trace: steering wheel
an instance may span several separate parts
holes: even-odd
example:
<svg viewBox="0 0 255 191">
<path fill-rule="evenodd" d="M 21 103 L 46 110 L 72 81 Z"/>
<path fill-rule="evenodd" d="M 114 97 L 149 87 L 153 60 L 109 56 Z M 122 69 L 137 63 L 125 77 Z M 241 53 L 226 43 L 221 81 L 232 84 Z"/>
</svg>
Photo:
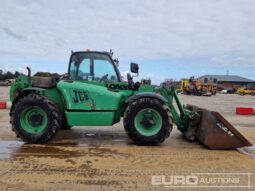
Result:
<svg viewBox="0 0 255 191">
<path fill-rule="evenodd" d="M 108 74 L 105 74 L 105 75 L 101 77 L 99 81 L 102 82 L 106 82 L 107 84 L 108 80 Z"/>
</svg>

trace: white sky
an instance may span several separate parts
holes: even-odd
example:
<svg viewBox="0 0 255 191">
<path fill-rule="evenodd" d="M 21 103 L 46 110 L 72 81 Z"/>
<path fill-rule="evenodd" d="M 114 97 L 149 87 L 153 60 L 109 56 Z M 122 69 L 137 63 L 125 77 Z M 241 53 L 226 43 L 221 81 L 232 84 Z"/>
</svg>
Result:
<svg viewBox="0 0 255 191">
<path fill-rule="evenodd" d="M 221 66 L 225 68 L 232 67 L 247 68 L 248 73 L 244 71 L 240 73 L 255 79 L 255 75 L 248 72 L 255 69 L 254 55 L 255 45 L 255 0 L 249 0 L 145 0 L 107 0 L 86 0 L 1 0 L 0 13 L 0 67 L 7 68 L 6 61 L 15 68 L 19 67 L 17 61 L 22 60 L 21 65 L 24 65 L 24 60 L 42 61 L 53 62 L 67 62 L 71 50 L 84 50 L 88 48 L 95 50 L 106 50 L 113 49 L 124 64 L 130 61 L 150 62 L 160 60 L 177 60 L 181 64 L 195 64 L 195 59 L 204 60 L 202 65 L 210 67 Z M 45 64 L 46 69 L 51 70 L 51 65 Z M 154 70 L 151 66 L 152 77 Z"/>
</svg>

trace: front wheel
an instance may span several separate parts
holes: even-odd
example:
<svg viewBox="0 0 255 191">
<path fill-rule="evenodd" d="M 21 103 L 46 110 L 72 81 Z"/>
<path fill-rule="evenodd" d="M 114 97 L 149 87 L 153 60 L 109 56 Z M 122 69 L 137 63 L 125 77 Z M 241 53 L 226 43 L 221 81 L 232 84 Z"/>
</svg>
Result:
<svg viewBox="0 0 255 191">
<path fill-rule="evenodd" d="M 168 107 L 156 99 L 150 98 L 143 98 L 138 100 L 133 101 L 127 108 L 124 114 L 124 127 L 128 135 L 136 144 L 141 145 L 157 145 L 163 142 L 170 134 L 173 125 L 172 120 L 172 116 Z"/>
<path fill-rule="evenodd" d="M 58 109 L 53 102 L 45 97 L 37 95 L 33 95 L 31 94 L 19 100 L 13 107 L 10 114 L 11 116 L 12 129 L 16 134 L 16 136 L 21 138 L 24 141 L 28 143 L 44 143 L 48 141 L 55 136 L 58 131 L 60 127 L 62 122 L 62 118 L 60 113 Z"/>
</svg>

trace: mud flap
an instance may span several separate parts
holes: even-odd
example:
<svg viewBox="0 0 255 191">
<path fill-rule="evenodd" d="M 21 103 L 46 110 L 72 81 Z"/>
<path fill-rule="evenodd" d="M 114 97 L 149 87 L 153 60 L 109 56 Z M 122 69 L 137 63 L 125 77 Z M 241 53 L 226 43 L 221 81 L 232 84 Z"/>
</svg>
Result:
<svg viewBox="0 0 255 191">
<path fill-rule="evenodd" d="M 188 108 L 199 113 L 200 115 L 200 121 L 196 126 L 191 128 L 195 128 L 194 136 L 203 144 L 210 149 L 233 149 L 242 147 L 247 146 L 252 146 L 252 144 L 235 128 L 220 114 L 218 112 L 210 111 L 194 106 L 190 106 L 189 104 Z"/>
</svg>

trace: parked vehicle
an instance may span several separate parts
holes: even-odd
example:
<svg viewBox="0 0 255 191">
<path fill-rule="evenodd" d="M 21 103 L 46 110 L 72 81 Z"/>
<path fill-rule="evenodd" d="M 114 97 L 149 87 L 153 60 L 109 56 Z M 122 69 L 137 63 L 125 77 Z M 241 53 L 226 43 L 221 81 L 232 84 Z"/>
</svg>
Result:
<svg viewBox="0 0 255 191">
<path fill-rule="evenodd" d="M 240 87 L 237 91 L 237 94 L 242 95 L 248 95 L 255 96 L 255 89 L 251 88 L 243 87 L 241 89 Z"/>
<path fill-rule="evenodd" d="M 157 145 L 163 142 L 169 136 L 174 124 L 175 123 L 186 139 L 190 141 L 200 140 L 205 146 L 211 149 L 231 149 L 251 145 L 251 143 L 244 137 L 222 116 L 219 113 L 189 105 L 183 106 L 180 101 L 174 87 L 167 88 L 148 85 L 143 85 L 138 82 L 134 82 L 131 73 L 127 74 L 128 82 L 122 82 L 116 61 L 112 57 L 112 52 L 85 51 L 72 53 L 69 64 L 67 78 L 57 80 L 51 76 L 45 77 L 37 76 L 31 77 L 31 72 L 28 67 L 28 76 L 22 75 L 12 84 L 10 92 L 10 99 L 12 102 L 12 107 L 10 111 L 12 130 L 24 141 L 28 143 L 44 143 L 50 141 L 57 133 L 60 128 L 67 129 L 73 126 L 109 126 L 119 122 L 123 116 L 123 124 L 129 138 L 139 145 Z M 130 68 L 131 72 L 138 75 L 139 64 L 131 63 Z"/>
</svg>

